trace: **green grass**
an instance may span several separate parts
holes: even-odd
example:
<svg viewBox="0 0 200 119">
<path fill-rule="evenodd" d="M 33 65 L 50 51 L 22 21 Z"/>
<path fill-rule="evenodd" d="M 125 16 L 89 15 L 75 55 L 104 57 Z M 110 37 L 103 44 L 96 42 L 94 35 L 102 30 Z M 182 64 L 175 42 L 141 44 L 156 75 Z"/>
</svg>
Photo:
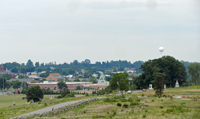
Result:
<svg viewBox="0 0 200 119">
<path fill-rule="evenodd" d="M 171 118 L 182 119 L 187 118 L 194 119 L 198 119 L 200 115 L 199 113 L 200 111 L 200 103 L 196 101 L 183 101 L 179 99 L 162 99 L 163 101 L 159 98 L 152 97 L 140 98 L 140 103 L 139 101 L 137 105 L 130 105 L 132 103 L 137 101 L 138 98 L 133 94 L 126 95 L 126 99 L 131 98 L 133 99 L 133 102 L 121 102 L 119 101 L 123 98 L 115 99 L 118 101 L 116 102 L 106 102 L 103 100 L 97 101 L 83 106 L 76 109 L 72 109 L 54 116 L 48 117 L 49 118 L 55 119 L 56 118 L 64 119 L 79 118 L 83 119 L 94 118 L 139 118 L 137 119 L 147 118 L 166 119 Z M 129 105 L 127 108 L 116 106 L 118 105 L 116 104 L 120 102 L 123 105 L 127 104 Z M 46 117 L 41 117 L 41 119 L 43 119 L 48 118 Z M 150 100 L 154 100 L 153 102 Z"/>
<path fill-rule="evenodd" d="M 0 99 L 0 105 L 3 105 L 0 108 L 0 118 L 7 118 L 23 114 L 29 112 L 44 108 L 50 106 L 61 103 L 69 101 L 72 101 L 77 100 L 91 98 L 95 96 L 81 97 L 68 98 L 54 99 L 50 100 L 49 97 L 49 95 L 45 95 L 42 101 L 41 102 L 31 103 L 31 104 L 26 102 L 26 100 L 22 100 L 22 97 L 26 95 L 15 95 L 1 96 Z M 13 106 L 13 101 L 15 101 L 16 106 Z M 95 97 L 97 97 L 96 95 Z"/>
</svg>

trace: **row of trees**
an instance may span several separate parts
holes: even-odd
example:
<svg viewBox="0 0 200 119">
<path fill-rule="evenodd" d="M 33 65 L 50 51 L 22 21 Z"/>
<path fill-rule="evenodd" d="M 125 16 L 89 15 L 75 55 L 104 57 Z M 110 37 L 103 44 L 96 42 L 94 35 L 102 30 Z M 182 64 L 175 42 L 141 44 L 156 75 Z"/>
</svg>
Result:
<svg viewBox="0 0 200 119">
<path fill-rule="evenodd" d="M 51 71 L 50 67 L 56 67 L 55 72 L 60 73 L 64 75 L 70 74 L 74 74 L 76 70 L 86 69 L 87 70 L 91 71 L 91 73 L 93 73 L 97 71 L 103 71 L 107 69 L 111 69 L 113 68 L 116 70 L 124 70 L 125 67 L 129 68 L 133 68 L 133 67 L 139 72 L 141 72 L 142 71 L 138 68 L 145 62 L 139 61 L 132 63 L 125 60 L 125 61 L 118 60 L 120 61 L 115 61 L 97 62 L 93 64 L 91 62 L 89 59 L 84 60 L 86 61 L 79 62 L 76 60 L 70 63 L 56 64 L 56 62 L 44 63 L 35 62 L 35 64 L 29 59 L 26 64 L 24 63 L 20 64 L 16 62 L 10 63 L 6 63 L 5 62 L 4 67 L 10 70 L 15 73 L 23 73 L 37 71 L 37 72 L 46 71 Z"/>
</svg>

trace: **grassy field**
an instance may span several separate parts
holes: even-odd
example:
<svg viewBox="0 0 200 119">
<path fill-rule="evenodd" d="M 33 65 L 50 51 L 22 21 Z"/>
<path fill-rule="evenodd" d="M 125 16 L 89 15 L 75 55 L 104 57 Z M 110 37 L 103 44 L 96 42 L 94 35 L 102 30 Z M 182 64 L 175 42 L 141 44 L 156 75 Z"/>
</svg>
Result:
<svg viewBox="0 0 200 119">
<path fill-rule="evenodd" d="M 78 108 L 72 109 L 50 117 L 37 117 L 35 118 L 44 119 L 50 118 L 55 119 L 68 119 L 81 118 L 85 119 L 92 118 L 90 119 L 97 118 L 119 118 L 126 119 L 124 118 L 136 119 L 140 119 L 144 118 L 151 119 L 166 119 L 170 118 L 177 119 L 200 119 L 200 101 L 196 101 L 192 100 L 188 101 L 184 101 L 180 99 L 174 99 L 170 97 L 177 95 L 184 97 L 193 99 L 195 97 L 200 99 L 200 86 L 195 87 L 179 88 L 173 88 L 165 90 L 164 93 L 167 97 L 161 97 L 161 98 L 153 96 L 155 92 L 153 91 L 149 91 L 133 94 L 129 94 L 123 95 L 126 97 L 114 97 L 109 95 L 107 100 L 102 100 L 90 103 L 86 105 L 82 105 Z M 45 97 L 41 102 L 30 104 L 20 98 L 25 95 L 12 95 L 10 96 L 1 96 L 0 99 L 0 113 L 0 118 L 5 118 L 10 117 L 28 112 L 39 109 L 49 106 L 68 101 L 83 99 L 93 97 L 93 96 L 88 97 L 70 98 L 57 99 L 49 100 L 49 95 L 45 95 Z M 9 105 L 13 104 L 13 101 L 17 102 L 15 107 Z M 117 106 L 118 103 L 121 103 L 121 106 Z M 136 96 L 140 96 L 139 98 Z"/>
<path fill-rule="evenodd" d="M 22 97 L 26 96 L 22 94 L 18 95 L 16 95 L 0 96 L 0 119 L 2 118 L 6 118 L 11 117 L 22 114 L 36 110 L 50 106 L 61 103 L 69 101 L 84 99 L 91 98 L 95 96 L 81 97 L 68 98 L 54 99 L 50 100 L 49 97 L 49 95 L 44 95 L 44 97 L 42 101 L 41 102 L 33 103 L 27 103 L 27 101 L 26 100 L 22 100 Z M 15 101 L 16 106 L 13 106 L 13 101 Z M 56 96 L 55 94 L 54 96 Z"/>
<path fill-rule="evenodd" d="M 189 98 L 196 97 L 200 96 L 200 91 L 199 87 L 196 88 L 190 87 L 186 88 L 177 88 L 169 89 L 164 91 L 165 95 L 169 96 L 169 97 L 162 97 L 161 98 L 153 96 L 154 92 L 153 91 L 149 92 L 143 92 L 135 94 L 131 94 L 123 95 L 126 97 L 120 97 L 118 98 L 116 97 L 112 99 L 110 98 L 106 100 L 102 100 L 98 101 L 85 105 L 81 106 L 77 108 L 66 111 L 54 116 L 46 117 L 37 117 L 37 119 L 44 119 L 48 118 L 55 119 L 91 119 L 100 118 L 105 119 L 109 118 L 128 119 L 141 119 L 145 118 L 150 119 L 200 119 L 200 101 L 184 101 L 180 99 L 174 99 L 170 97 L 170 96 L 180 94 L 184 96 L 186 94 Z M 122 106 L 117 106 L 118 103 L 122 104 L 120 105 Z M 136 97 L 140 95 L 140 98 Z"/>
</svg>

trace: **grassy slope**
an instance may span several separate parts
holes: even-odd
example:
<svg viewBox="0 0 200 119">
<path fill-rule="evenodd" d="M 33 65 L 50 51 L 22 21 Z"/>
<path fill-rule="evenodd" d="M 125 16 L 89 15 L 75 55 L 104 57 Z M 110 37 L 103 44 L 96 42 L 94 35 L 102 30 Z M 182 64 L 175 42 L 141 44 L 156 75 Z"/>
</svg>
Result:
<svg viewBox="0 0 200 119">
<path fill-rule="evenodd" d="M 36 110 L 50 106 L 61 103 L 69 101 L 84 99 L 89 98 L 95 97 L 93 96 L 83 97 L 67 98 L 57 99 L 49 100 L 49 95 L 45 95 L 43 101 L 39 103 L 34 103 L 30 104 L 25 101 L 27 100 L 22 100 L 22 97 L 25 95 L 11 95 L 7 96 L 0 96 L 0 118 L 6 118 L 11 117 L 22 114 Z M 17 106 L 12 106 L 13 105 L 13 101 L 15 101 L 16 105 Z M 11 105 L 11 108 L 10 106 Z"/>
<path fill-rule="evenodd" d="M 180 99 L 163 98 L 163 99 L 151 96 L 148 95 L 153 94 L 155 93 L 153 92 L 141 92 L 143 93 L 134 94 L 130 94 L 126 95 L 126 99 L 130 98 L 133 99 L 133 102 L 136 102 L 137 98 L 137 94 L 141 96 L 143 94 L 149 97 L 145 98 L 140 98 L 140 101 L 138 106 L 130 106 L 130 102 L 129 101 L 125 102 L 121 102 L 121 99 L 116 99 L 117 102 L 103 102 L 102 100 L 88 104 L 84 106 L 75 109 L 69 110 L 57 115 L 49 117 L 48 118 L 56 119 L 58 118 L 62 119 L 81 118 L 85 119 L 102 118 L 119 118 L 126 119 L 124 118 L 137 119 L 147 118 L 150 119 L 168 119 L 170 118 L 183 119 L 187 118 L 192 119 L 200 119 L 200 102 L 198 101 L 184 101 Z M 177 88 L 169 89 L 165 90 L 165 94 L 168 95 L 176 95 L 177 91 L 182 94 L 187 93 L 188 96 L 194 96 L 194 93 L 200 93 L 200 89 L 199 86 L 197 87 Z M 119 102 L 123 104 L 128 104 L 129 106 L 128 108 L 118 107 L 117 106 L 118 101 Z M 43 119 L 48 117 L 39 117 Z M 200 95 L 195 94 L 195 96 L 200 96 Z"/>
</svg>

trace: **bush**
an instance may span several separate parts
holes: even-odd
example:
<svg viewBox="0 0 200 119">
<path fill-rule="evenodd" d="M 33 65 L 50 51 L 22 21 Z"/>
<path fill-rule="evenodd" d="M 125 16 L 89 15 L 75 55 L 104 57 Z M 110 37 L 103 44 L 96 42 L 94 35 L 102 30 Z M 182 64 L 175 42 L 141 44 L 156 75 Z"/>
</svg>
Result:
<svg viewBox="0 0 200 119">
<path fill-rule="evenodd" d="M 142 98 L 144 95 L 145 94 L 142 94 Z"/>
<path fill-rule="evenodd" d="M 89 96 L 88 92 L 87 94 L 86 92 L 85 96 Z"/>
<path fill-rule="evenodd" d="M 137 102 L 133 102 L 129 105 L 132 106 L 136 106 L 140 104 Z"/>
<path fill-rule="evenodd" d="M 144 113 L 143 118 L 146 118 L 146 114 L 145 115 Z"/>
<path fill-rule="evenodd" d="M 123 98 L 119 101 L 123 102 L 127 102 L 127 100 Z"/>
<path fill-rule="evenodd" d="M 58 99 L 63 97 L 61 96 L 57 96 Z"/>
<path fill-rule="evenodd" d="M 74 93 L 71 93 L 66 96 L 70 97 L 75 97 Z"/>
<path fill-rule="evenodd" d="M 124 104 L 123 106 L 124 108 L 128 108 L 128 104 Z"/>
<path fill-rule="evenodd" d="M 125 98 L 125 95 L 121 95 L 121 98 Z"/>
<path fill-rule="evenodd" d="M 106 98 L 102 101 L 106 102 L 110 102 L 110 99 L 108 98 Z"/>
<path fill-rule="evenodd" d="M 121 107 L 122 104 L 121 103 L 117 103 L 117 106 Z"/>
<path fill-rule="evenodd" d="M 140 99 L 136 99 L 136 102 L 140 102 Z"/>
<path fill-rule="evenodd" d="M 163 106 L 160 106 L 160 109 L 163 109 Z"/>
<path fill-rule="evenodd" d="M 132 98 L 128 98 L 127 102 L 128 101 L 129 102 L 133 102 L 133 99 Z"/>
<path fill-rule="evenodd" d="M 44 103 L 44 106 L 47 106 L 47 103 Z"/>
</svg>

